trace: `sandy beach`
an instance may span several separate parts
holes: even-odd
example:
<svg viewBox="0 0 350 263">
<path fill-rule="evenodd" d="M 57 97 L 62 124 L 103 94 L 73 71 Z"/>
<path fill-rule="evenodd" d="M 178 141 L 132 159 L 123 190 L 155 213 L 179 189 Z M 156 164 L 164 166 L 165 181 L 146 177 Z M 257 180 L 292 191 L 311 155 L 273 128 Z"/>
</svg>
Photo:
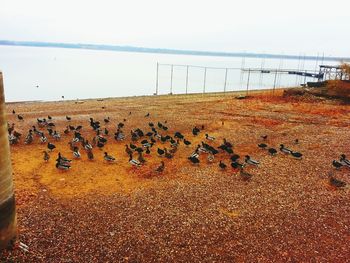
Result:
<svg viewBox="0 0 350 263">
<path fill-rule="evenodd" d="M 271 91 L 254 93 L 245 99 L 235 99 L 236 94 L 224 94 L 157 96 L 74 101 L 15 103 L 7 103 L 8 123 L 15 123 L 15 130 L 23 134 L 20 143 L 11 146 L 19 231 L 18 240 L 29 246 L 28 253 L 18 248 L 0 255 L 0 262 L 11 262 L 350 262 L 350 204 L 349 186 L 339 190 L 329 185 L 329 173 L 350 185 L 350 170 L 345 167 L 335 170 L 331 163 L 343 153 L 350 156 L 350 106 L 340 102 L 312 97 L 284 98 L 278 89 L 273 97 Z M 157 156 L 157 148 L 170 147 L 168 143 L 157 142 L 151 149 L 151 155 L 145 156 L 146 162 L 141 168 L 133 168 L 128 162 L 129 157 L 124 151 L 126 143 L 130 143 L 130 130 L 139 128 L 146 132 L 150 130 L 148 123 L 166 122 L 168 129 L 164 134 L 174 135 L 176 131 L 181 132 L 192 144 L 187 147 L 181 143 L 173 158 L 169 159 Z M 101 127 L 109 129 L 108 142 L 103 150 L 93 149 L 95 160 L 89 161 L 83 148 L 81 159 L 72 161 L 71 169 L 64 171 L 56 170 L 55 163 L 58 152 L 73 159 L 68 143 L 72 138 L 72 133 L 66 136 L 63 132 L 68 125 L 83 126 L 81 134 L 91 141 L 95 133 L 89 125 L 89 117 L 101 122 Z M 254 176 L 248 181 L 242 180 L 239 171 L 231 168 L 228 153 L 219 152 L 212 163 L 208 163 L 205 154 L 200 155 L 200 165 L 192 165 L 187 158 L 202 141 L 208 142 L 205 138 L 206 133 L 216 138 L 210 145 L 219 146 L 225 138 L 234 144 L 233 150 L 243 158 L 247 154 L 261 163 L 257 166 L 248 165 L 245 170 Z M 52 115 L 55 128 L 62 136 L 61 141 L 48 140 L 56 145 L 48 162 L 43 161 L 43 151 L 48 149 L 36 137 L 31 145 L 24 145 L 24 138 L 32 126 L 37 124 L 37 118 L 46 118 Z M 298 160 L 279 151 L 275 157 L 256 146 L 262 142 L 277 149 L 281 143 L 303 154 L 303 158 Z M 113 138 L 118 122 L 124 122 L 125 141 L 117 141 Z M 104 151 L 116 157 L 116 163 L 108 164 L 103 158 Z M 192 127 L 205 127 L 197 137 L 192 135 Z M 161 174 L 155 171 L 162 159 L 165 163 L 165 170 Z M 222 171 L 218 165 L 221 159 L 228 167 Z M 21 114 L 25 121 L 19 121 L 16 114 Z M 103 120 L 108 117 L 111 121 L 105 125 Z M 261 135 L 268 135 L 264 141 Z M 65 119 L 70 115 L 71 121 Z"/>
</svg>

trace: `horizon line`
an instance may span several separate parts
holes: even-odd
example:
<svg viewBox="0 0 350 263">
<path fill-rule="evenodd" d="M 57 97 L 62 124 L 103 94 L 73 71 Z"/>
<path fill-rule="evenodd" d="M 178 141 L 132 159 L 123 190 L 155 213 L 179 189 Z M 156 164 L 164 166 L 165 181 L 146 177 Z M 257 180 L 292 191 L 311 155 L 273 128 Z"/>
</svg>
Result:
<svg viewBox="0 0 350 263">
<path fill-rule="evenodd" d="M 154 48 L 140 47 L 128 45 L 114 45 L 100 44 L 78 43 L 49 42 L 35 41 L 26 41 L 4 40 L 0 40 L 0 46 L 16 46 L 39 47 L 64 48 L 75 49 L 100 50 L 126 52 L 150 53 L 160 54 L 186 55 L 205 56 L 230 57 L 247 57 L 254 58 L 252 57 L 264 58 L 279 59 L 284 58 L 288 59 L 309 60 L 345 61 L 343 60 L 350 61 L 350 57 L 330 56 L 324 56 L 324 54 L 319 56 L 311 55 L 274 54 L 270 53 L 240 52 L 231 52 L 209 51 L 187 50 L 176 49 L 158 48 Z"/>
</svg>

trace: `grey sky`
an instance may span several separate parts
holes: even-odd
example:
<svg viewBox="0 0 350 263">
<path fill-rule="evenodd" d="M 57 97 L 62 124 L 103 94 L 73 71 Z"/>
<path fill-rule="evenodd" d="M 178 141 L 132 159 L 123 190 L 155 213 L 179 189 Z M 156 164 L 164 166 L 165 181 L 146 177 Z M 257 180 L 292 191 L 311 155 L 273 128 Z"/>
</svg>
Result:
<svg viewBox="0 0 350 263">
<path fill-rule="evenodd" d="M 309 55 L 315 55 L 319 52 L 323 52 L 327 55 L 340 56 L 350 56 L 350 24 L 349 19 L 350 1 L 299 0 L 287 1 L 266 0 L 262 1 L 229 1 L 225 0 L 205 1 L 178 0 L 174 1 L 160 0 L 137 1 L 133 0 L 94 0 L 14 0 L 8 1 L 0 0 L 0 39 L 82 43 L 109 44 L 182 49 L 237 52 L 241 51 L 275 53 L 296 54 L 305 53 Z"/>
</svg>

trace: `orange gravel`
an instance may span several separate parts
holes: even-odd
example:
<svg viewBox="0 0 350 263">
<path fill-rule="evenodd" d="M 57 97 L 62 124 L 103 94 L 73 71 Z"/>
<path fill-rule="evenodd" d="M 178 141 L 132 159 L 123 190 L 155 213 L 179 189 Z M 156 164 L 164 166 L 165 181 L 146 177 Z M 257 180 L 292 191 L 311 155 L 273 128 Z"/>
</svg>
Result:
<svg viewBox="0 0 350 263">
<path fill-rule="evenodd" d="M 18 214 L 19 240 L 29 246 L 29 253 L 18 248 L 0 254 L 0 261 L 9 262 L 350 262 L 350 202 L 349 187 L 337 190 L 329 185 L 327 175 L 332 172 L 336 178 L 350 184 L 349 170 L 345 166 L 337 172 L 330 163 L 342 153 L 350 156 L 350 106 L 338 102 L 311 98 L 287 99 L 281 97 L 281 91 L 277 91 L 274 97 L 269 93 L 257 93 L 247 99 L 235 100 L 233 94 L 181 95 L 56 102 L 14 103 L 7 105 L 9 123 L 15 123 L 15 130 L 23 134 L 20 143 L 11 146 Z M 173 159 L 168 160 L 157 156 L 156 147 L 170 147 L 168 143 L 157 142 L 153 147 L 145 165 L 137 169 L 131 168 L 125 150 L 125 144 L 130 142 L 130 129 L 140 128 L 147 133 L 150 120 L 155 123 L 167 121 L 168 131 L 162 134 L 174 135 L 175 130 L 182 133 L 193 143 L 189 148 L 181 144 Z M 73 135 L 64 135 L 63 131 L 67 125 L 83 125 L 82 135 L 91 141 L 94 133 L 88 124 L 91 116 L 109 130 L 108 142 L 103 151 L 94 148 L 95 161 L 89 161 L 84 150 L 80 149 L 82 160 L 73 160 L 70 171 L 58 171 L 54 165 L 59 151 L 66 157 L 74 159 L 67 143 Z M 200 155 L 200 166 L 193 166 L 187 159 L 199 142 L 205 141 L 205 132 L 216 138 L 212 146 L 219 146 L 224 138 L 233 143 L 235 152 L 243 158 L 247 154 L 260 162 L 258 167 L 248 166 L 246 170 L 254 176 L 250 181 L 243 181 L 237 171 L 230 168 L 229 155 L 222 153 L 216 155 L 214 163 L 208 164 L 205 154 Z M 41 144 L 36 136 L 32 145 L 24 145 L 24 138 L 32 124 L 37 126 L 36 118 L 43 118 L 50 114 L 62 138 L 58 143 L 49 138 L 56 146 L 48 163 L 44 163 L 42 150 L 46 150 L 46 144 Z M 304 154 L 301 161 L 279 153 L 274 158 L 256 146 L 262 141 L 260 135 L 269 135 L 265 143 L 277 149 L 281 143 Z M 124 131 L 128 138 L 123 142 L 116 142 L 113 137 L 116 127 L 126 117 Z M 102 159 L 105 151 L 117 158 L 116 164 L 108 164 Z M 191 130 L 195 126 L 205 128 L 196 138 L 192 135 Z M 160 174 L 154 171 L 161 161 L 165 160 L 165 171 Z M 226 171 L 220 171 L 218 164 L 221 159 L 228 165 Z M 13 109 L 25 118 L 21 123 L 12 113 Z M 103 120 L 110 116 L 110 122 L 105 126 Z M 69 123 L 65 118 L 66 114 L 73 118 Z M 300 143 L 293 144 L 297 137 Z M 144 117 L 149 112 L 150 118 Z"/>
</svg>

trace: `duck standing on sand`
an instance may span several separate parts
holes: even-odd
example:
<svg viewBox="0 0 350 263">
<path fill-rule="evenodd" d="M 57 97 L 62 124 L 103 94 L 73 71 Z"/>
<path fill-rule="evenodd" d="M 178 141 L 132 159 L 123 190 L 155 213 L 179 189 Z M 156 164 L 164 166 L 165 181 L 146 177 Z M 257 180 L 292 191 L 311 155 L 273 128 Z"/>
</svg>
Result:
<svg viewBox="0 0 350 263">
<path fill-rule="evenodd" d="M 299 152 L 297 152 L 291 151 L 291 155 L 295 158 L 300 160 L 301 159 L 302 159 L 303 154 Z"/>
<path fill-rule="evenodd" d="M 141 162 L 139 160 L 133 159 L 132 153 L 129 157 L 129 163 L 134 167 L 139 167 L 141 166 Z"/>
<path fill-rule="evenodd" d="M 116 162 L 115 161 L 116 159 L 112 156 L 107 154 L 109 153 L 105 152 L 104 153 L 104 160 L 110 163 Z"/>
<path fill-rule="evenodd" d="M 350 160 L 347 159 L 345 155 L 346 154 L 341 154 L 339 161 L 343 166 L 346 166 L 350 168 Z"/>
<path fill-rule="evenodd" d="M 161 173 L 163 172 L 165 168 L 165 164 L 164 161 L 161 161 L 161 163 L 155 170 L 156 172 Z"/>
<path fill-rule="evenodd" d="M 292 152 L 293 151 L 287 148 L 282 144 L 280 144 L 280 151 L 286 154 L 291 154 Z"/>
<path fill-rule="evenodd" d="M 221 170 L 225 170 L 227 166 L 225 165 L 227 164 L 223 163 L 220 159 L 219 166 Z"/>
<path fill-rule="evenodd" d="M 246 155 L 245 158 L 245 163 L 256 166 L 260 163 L 259 162 L 253 159 L 248 155 Z"/>
<path fill-rule="evenodd" d="M 44 159 L 45 162 L 48 162 L 50 158 L 50 155 L 46 152 L 48 151 L 43 151 L 44 155 L 43 159 Z"/>
</svg>

